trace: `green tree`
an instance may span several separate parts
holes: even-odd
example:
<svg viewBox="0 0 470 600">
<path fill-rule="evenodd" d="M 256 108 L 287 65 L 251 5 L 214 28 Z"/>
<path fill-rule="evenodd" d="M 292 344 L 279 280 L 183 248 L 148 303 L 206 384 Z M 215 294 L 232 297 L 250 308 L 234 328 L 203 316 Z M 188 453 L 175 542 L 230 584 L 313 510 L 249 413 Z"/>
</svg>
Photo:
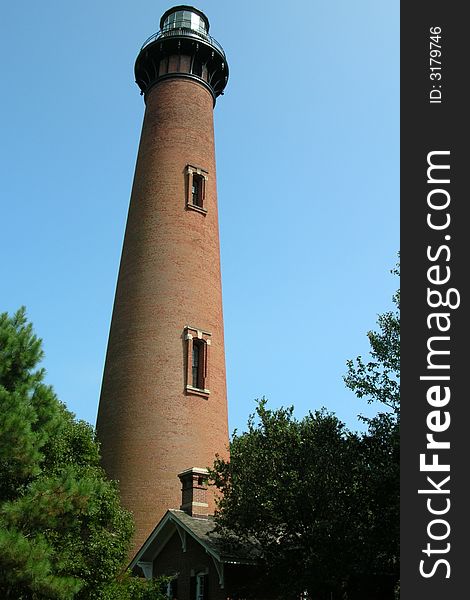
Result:
<svg viewBox="0 0 470 600">
<path fill-rule="evenodd" d="M 360 474 L 360 438 L 346 430 L 343 424 L 333 415 L 324 411 L 310 413 L 300 420 L 293 418 L 293 408 L 268 410 L 263 400 L 257 403 L 256 416 L 250 417 L 247 432 L 233 435 L 230 450 L 230 462 L 218 458 L 210 475 L 223 496 L 218 505 L 217 524 L 229 543 L 236 539 L 243 545 L 251 545 L 255 539 L 260 555 L 260 563 L 266 574 L 263 585 L 269 582 L 282 598 L 298 598 L 304 591 L 317 598 L 341 598 L 350 575 L 356 569 L 358 552 L 364 543 L 363 534 L 356 521 L 362 499 L 357 484 Z"/>
<path fill-rule="evenodd" d="M 380 315 L 377 320 L 378 330 L 367 333 L 370 345 L 370 359 L 366 363 L 361 356 L 347 362 L 348 372 L 344 379 L 347 386 L 360 398 L 365 398 L 369 403 L 378 402 L 381 407 L 377 415 L 371 418 L 360 417 L 369 427 L 362 437 L 363 461 L 363 476 L 362 485 L 366 502 L 363 507 L 363 519 L 367 529 L 367 552 L 363 552 L 364 570 L 386 585 L 396 584 L 399 576 L 399 536 L 400 420 L 400 290 L 392 297 L 396 309 Z M 399 276 L 400 270 L 398 265 L 391 272 Z"/>
<path fill-rule="evenodd" d="M 160 595 L 148 596 L 150 588 L 121 575 L 133 529 L 132 516 L 120 506 L 116 484 L 107 480 L 99 462 L 99 449 L 92 426 L 83 421 L 78 421 L 57 398 L 52 388 L 44 383 L 44 370 L 37 367 L 43 356 L 41 340 L 36 337 L 22 307 L 12 318 L 5 313 L 0 315 L 0 597 L 17 600 L 68 599 L 143 599 Z"/>
<path fill-rule="evenodd" d="M 366 363 L 360 355 L 354 360 L 347 361 L 348 372 L 344 379 L 347 387 L 351 389 L 359 398 L 365 398 L 369 403 L 378 402 L 388 409 L 380 411 L 379 416 L 387 414 L 390 422 L 398 423 L 400 414 L 400 390 L 399 386 L 400 370 L 400 290 L 398 290 L 393 297 L 395 309 L 378 316 L 377 322 L 379 331 L 369 331 L 367 335 L 370 345 L 370 360 Z M 391 271 L 398 277 L 400 273 L 399 264 Z M 369 422 L 369 419 L 362 417 L 365 422 Z"/>
<path fill-rule="evenodd" d="M 392 599 L 398 579 L 399 477 L 399 291 L 394 297 L 397 309 L 378 317 L 379 332 L 368 332 L 371 358 L 367 363 L 361 357 L 349 362 L 346 384 L 358 397 L 380 402 L 382 408 L 374 418 L 364 418 L 368 430 L 360 434 L 351 432 L 333 415 L 324 411 L 310 413 L 300 421 L 293 418 L 293 409 L 268 410 L 264 400 L 258 403 L 255 416 L 250 416 L 247 432 L 233 435 L 230 447 L 230 460 L 217 459 L 211 474 L 212 481 L 222 494 L 216 516 L 217 526 L 228 544 L 254 545 L 258 549 L 260 565 L 265 574 L 262 585 L 272 584 L 280 598 L 298 598 L 302 592 L 315 599 Z"/>
</svg>

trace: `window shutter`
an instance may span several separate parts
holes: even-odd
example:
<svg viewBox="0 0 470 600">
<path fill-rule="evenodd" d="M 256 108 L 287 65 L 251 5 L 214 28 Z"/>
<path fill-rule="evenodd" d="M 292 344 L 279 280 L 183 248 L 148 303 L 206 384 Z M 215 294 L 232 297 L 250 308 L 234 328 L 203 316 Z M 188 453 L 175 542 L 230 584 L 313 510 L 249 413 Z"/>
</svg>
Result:
<svg viewBox="0 0 470 600">
<path fill-rule="evenodd" d="M 190 579 L 190 600 L 196 600 L 196 576 L 191 576 Z"/>
<path fill-rule="evenodd" d="M 204 576 L 204 600 L 208 600 L 209 598 L 209 591 L 208 593 L 209 587 L 209 576 L 210 575 L 206 574 Z"/>
</svg>

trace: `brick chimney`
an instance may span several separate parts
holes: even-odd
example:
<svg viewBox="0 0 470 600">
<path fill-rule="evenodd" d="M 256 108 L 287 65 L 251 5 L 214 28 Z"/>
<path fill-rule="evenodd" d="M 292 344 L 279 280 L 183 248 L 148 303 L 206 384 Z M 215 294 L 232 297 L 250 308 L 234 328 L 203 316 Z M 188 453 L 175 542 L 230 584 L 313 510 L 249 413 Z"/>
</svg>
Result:
<svg viewBox="0 0 470 600">
<path fill-rule="evenodd" d="M 208 474 L 207 469 L 194 467 L 181 472 L 178 476 L 181 481 L 182 487 L 182 503 L 180 509 L 184 511 L 192 517 L 207 518 L 209 513 L 207 498 L 207 482 Z"/>
</svg>

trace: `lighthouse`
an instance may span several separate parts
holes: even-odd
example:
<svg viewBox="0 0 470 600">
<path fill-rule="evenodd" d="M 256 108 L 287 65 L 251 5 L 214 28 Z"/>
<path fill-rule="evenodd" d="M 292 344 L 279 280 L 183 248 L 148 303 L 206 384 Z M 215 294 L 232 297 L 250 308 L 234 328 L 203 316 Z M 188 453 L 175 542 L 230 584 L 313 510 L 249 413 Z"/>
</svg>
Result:
<svg viewBox="0 0 470 600">
<path fill-rule="evenodd" d="M 213 114 L 216 100 L 223 92 L 228 79 L 228 66 L 223 48 L 209 33 L 209 22 L 203 11 L 181 4 L 168 10 L 161 16 L 160 29 L 143 44 L 135 62 L 135 78 L 146 105 L 124 239 L 109 336 L 97 421 L 97 432 L 101 447 L 103 465 L 109 477 L 118 481 L 123 505 L 133 512 L 136 524 L 134 549 L 139 547 L 168 509 L 181 507 L 181 473 L 200 473 L 213 463 L 216 454 L 226 456 L 228 443 L 227 406 Z M 208 492 L 206 505 L 200 509 L 210 514 L 214 509 L 214 497 Z"/>
</svg>

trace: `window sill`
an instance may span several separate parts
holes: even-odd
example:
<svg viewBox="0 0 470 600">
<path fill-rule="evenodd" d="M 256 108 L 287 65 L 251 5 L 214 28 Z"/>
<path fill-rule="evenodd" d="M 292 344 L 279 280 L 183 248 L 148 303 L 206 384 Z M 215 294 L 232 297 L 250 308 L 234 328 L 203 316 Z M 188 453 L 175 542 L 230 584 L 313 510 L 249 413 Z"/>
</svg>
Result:
<svg viewBox="0 0 470 600">
<path fill-rule="evenodd" d="M 201 397 L 208 398 L 211 392 L 207 389 L 201 389 L 188 385 L 187 384 L 185 390 L 187 394 L 201 396 Z"/>
<path fill-rule="evenodd" d="M 207 209 L 205 209 L 196 205 L 188 203 L 186 206 L 187 209 L 195 211 L 205 215 L 207 214 Z"/>
</svg>

